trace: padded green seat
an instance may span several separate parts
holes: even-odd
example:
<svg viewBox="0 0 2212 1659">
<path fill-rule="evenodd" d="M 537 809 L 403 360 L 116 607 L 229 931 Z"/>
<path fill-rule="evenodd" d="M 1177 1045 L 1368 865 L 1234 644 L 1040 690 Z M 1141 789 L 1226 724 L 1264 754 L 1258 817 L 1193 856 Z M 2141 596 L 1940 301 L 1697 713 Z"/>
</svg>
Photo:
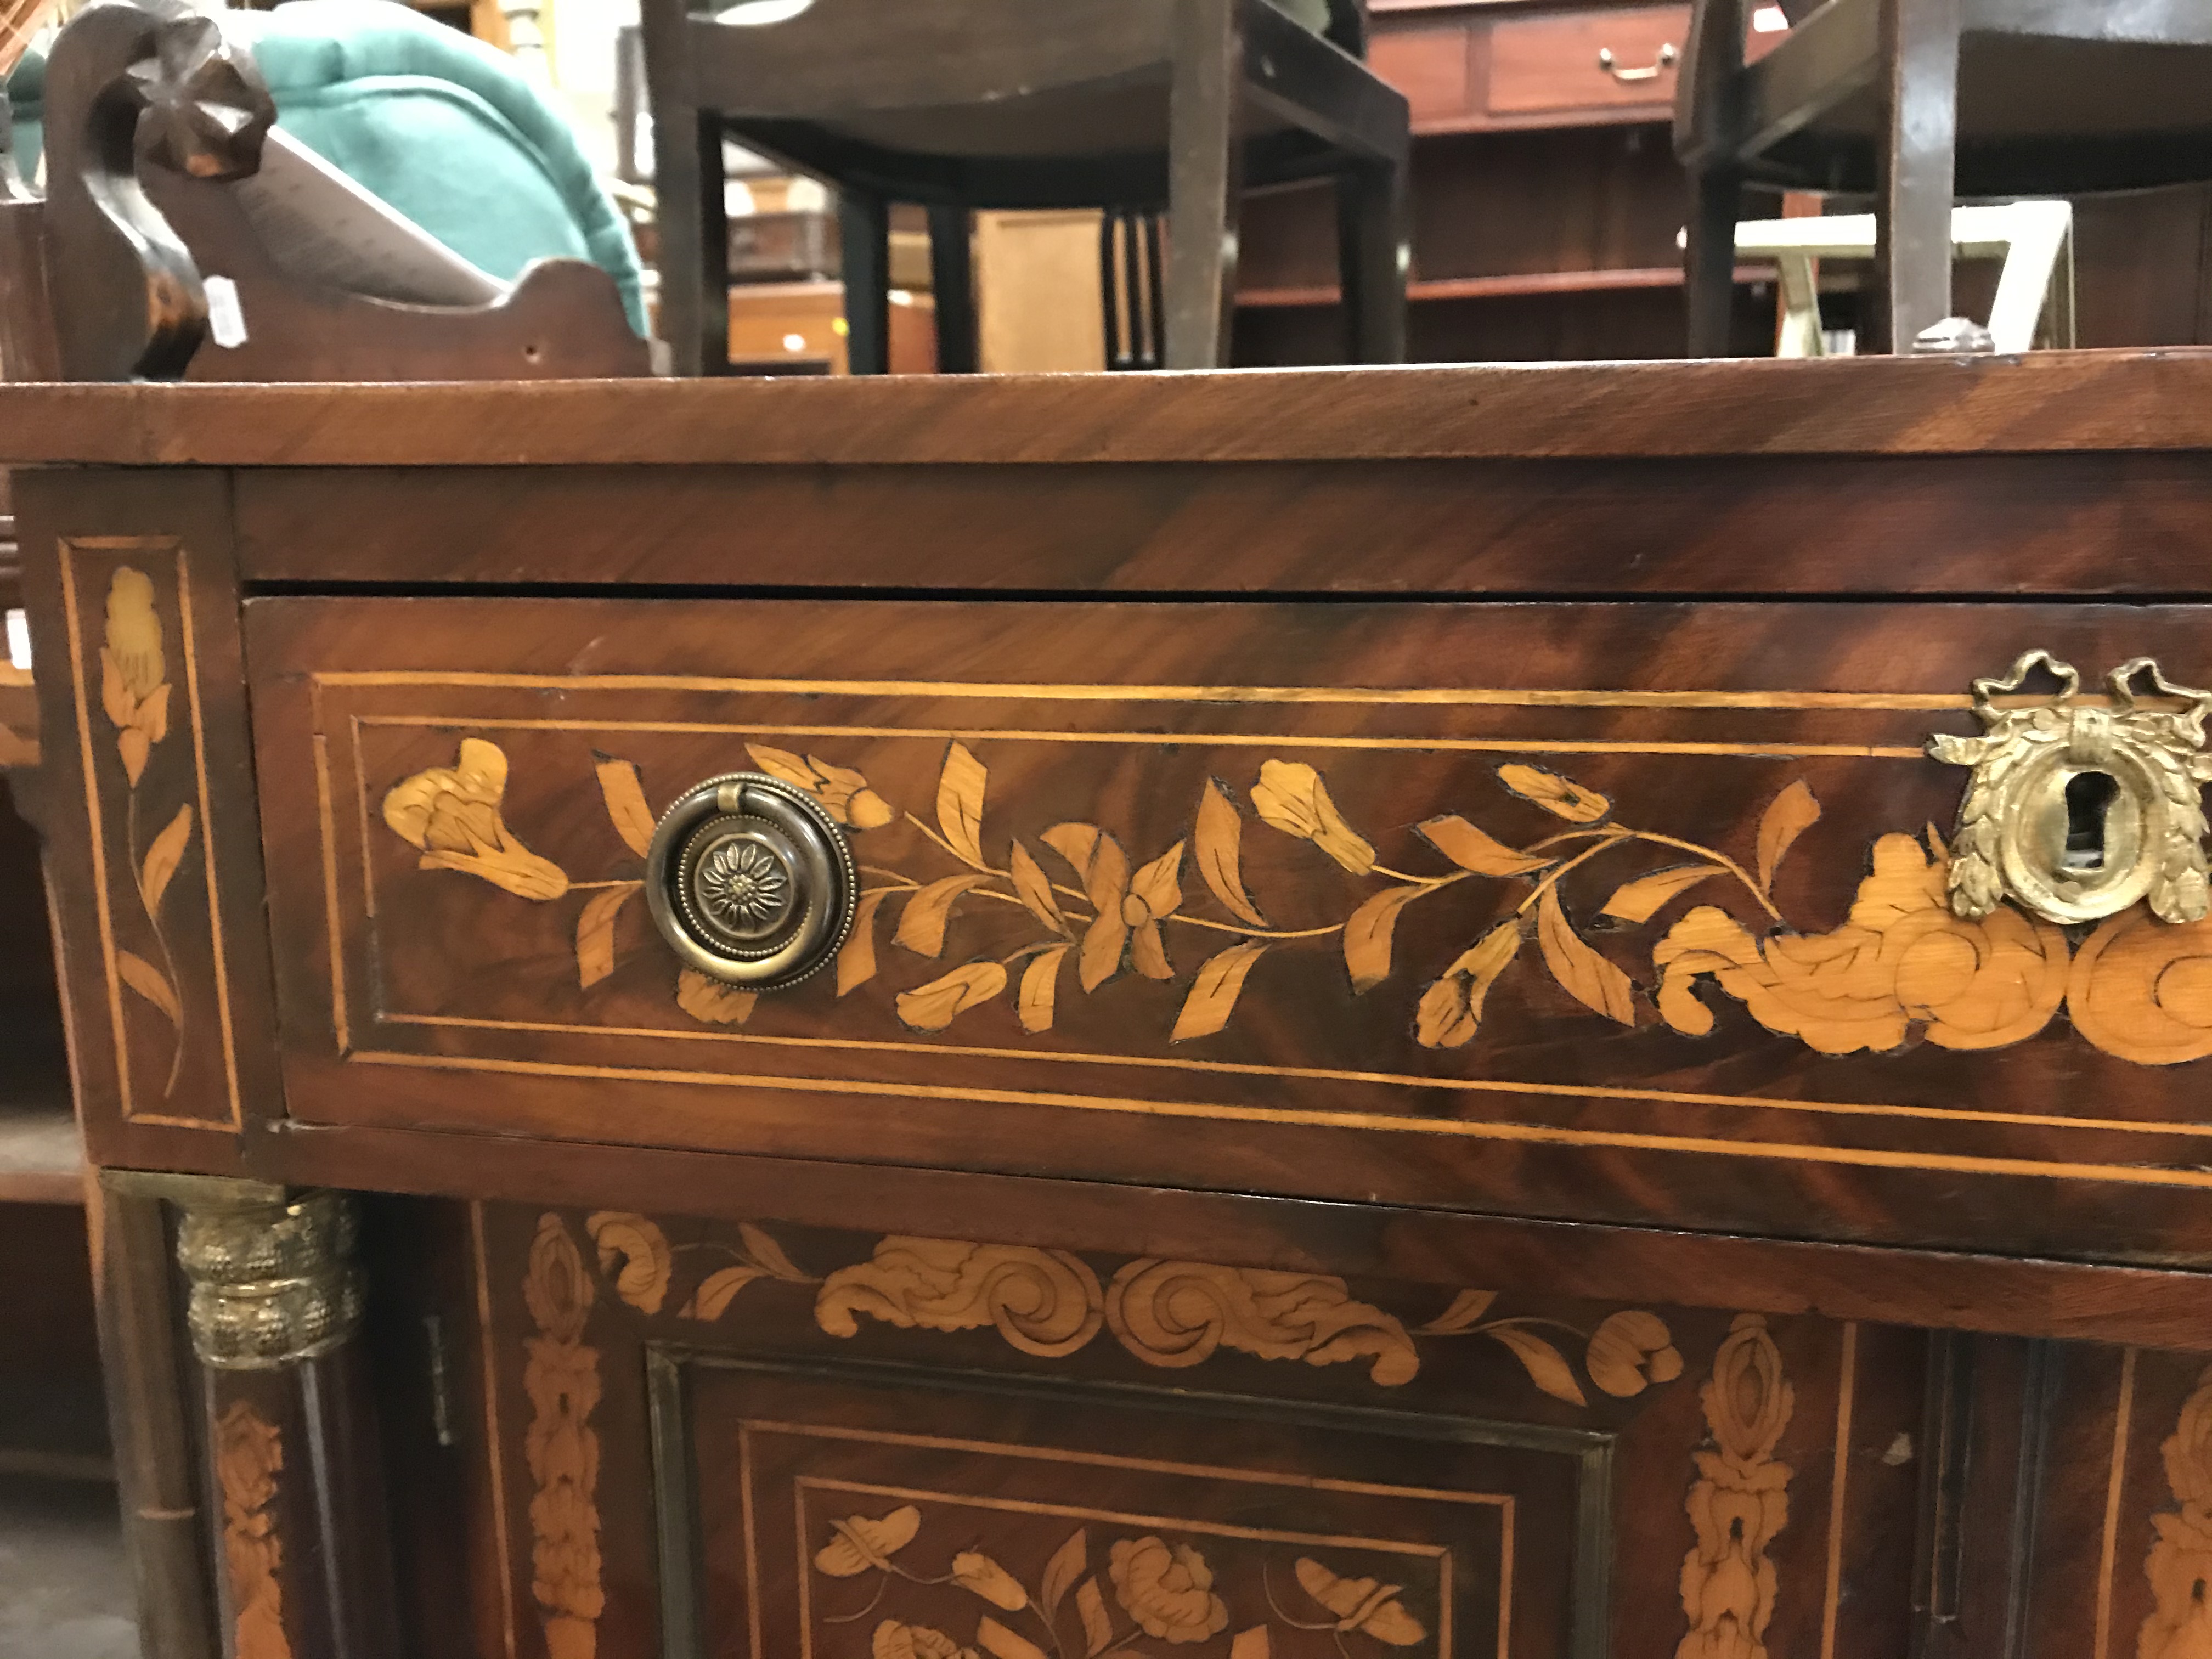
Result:
<svg viewBox="0 0 2212 1659">
<path fill-rule="evenodd" d="M 251 45 L 285 131 L 459 253 L 501 280 L 512 280 L 533 259 L 565 256 L 595 262 L 616 281 L 634 329 L 646 332 L 639 260 L 630 235 L 563 118 L 503 53 L 391 0 L 294 0 L 273 11 L 227 13 L 226 26 Z M 29 176 L 40 148 L 43 60 L 27 57 L 9 82 L 20 167 Z"/>
</svg>

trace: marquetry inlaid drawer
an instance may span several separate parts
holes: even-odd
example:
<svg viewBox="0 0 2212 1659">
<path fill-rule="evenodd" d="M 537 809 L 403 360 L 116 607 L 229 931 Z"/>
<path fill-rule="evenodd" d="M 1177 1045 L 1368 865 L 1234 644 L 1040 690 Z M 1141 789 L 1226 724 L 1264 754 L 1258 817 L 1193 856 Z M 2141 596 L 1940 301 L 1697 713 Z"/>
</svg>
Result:
<svg viewBox="0 0 2212 1659">
<path fill-rule="evenodd" d="M 2212 1140 L 2200 1107 L 2212 1038 L 2212 923 L 2123 914 L 2062 925 L 2005 896 L 1969 915 L 1949 885 L 1971 774 L 1925 752 L 1930 734 L 1976 732 L 1971 684 L 2045 646 L 2094 676 L 2141 655 L 2191 681 L 2212 672 L 2193 609 L 1960 605 L 1175 605 L 283 599 L 253 601 L 246 623 L 290 1114 L 301 1120 L 834 1157 L 1844 1237 L 1921 1237 L 2120 1256 L 2203 1250 Z M 860 874 L 857 926 L 830 969 L 757 996 L 682 969 L 637 900 L 653 818 L 698 780 L 746 769 L 784 778 L 843 820 Z"/>
</svg>

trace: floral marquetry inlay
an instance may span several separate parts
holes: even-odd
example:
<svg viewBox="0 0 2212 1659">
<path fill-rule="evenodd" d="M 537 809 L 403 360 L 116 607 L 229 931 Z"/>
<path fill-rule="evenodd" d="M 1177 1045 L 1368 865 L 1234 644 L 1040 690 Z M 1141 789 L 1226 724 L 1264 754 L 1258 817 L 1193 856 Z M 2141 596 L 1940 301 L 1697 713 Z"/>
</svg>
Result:
<svg viewBox="0 0 2212 1659">
<path fill-rule="evenodd" d="M 2155 1605 L 2138 1634 L 2136 1659 L 2192 1659 L 2212 1650 L 2212 1370 L 2208 1370 L 2184 1403 L 2174 1430 L 2160 1448 L 2170 1490 L 2179 1508 L 2152 1517 L 2156 1537 L 2144 1565 Z"/>
<path fill-rule="evenodd" d="M 213 1425 L 212 1459 L 222 1503 L 222 1553 L 228 1583 L 234 1659 L 291 1659 L 291 1647 L 285 1630 L 280 1571 L 284 1551 L 273 1511 L 284 1461 L 280 1431 L 247 1401 L 234 1401 Z"/>
<path fill-rule="evenodd" d="M 163 826 L 147 841 L 140 786 L 155 747 L 168 738 L 172 683 L 154 581 L 143 571 L 125 565 L 113 571 L 106 596 L 100 663 L 101 710 L 115 730 L 117 749 L 129 790 L 124 831 L 126 850 L 157 961 L 119 946 L 115 951 L 115 968 L 120 981 L 161 1013 L 172 1032 L 172 1060 L 164 1094 L 173 1093 L 185 1054 L 185 1034 L 176 963 L 162 920 L 162 901 L 194 838 L 195 810 L 189 799 L 154 807 L 152 817 Z"/>
<path fill-rule="evenodd" d="M 1699 1478 L 1690 1489 L 1686 1506 L 1698 1540 L 1683 1561 L 1680 1596 L 1692 1628 L 1678 1645 L 1676 1659 L 1769 1659 L 1765 1640 L 1780 1587 L 1778 1569 L 1766 1552 L 1788 1522 L 1788 1486 L 1794 1471 L 1772 1455 L 1794 1411 L 1795 1393 L 1784 1374 L 1782 1358 L 1760 1315 L 1739 1315 L 1714 1359 L 1711 1376 L 1699 1391 L 1712 1445 L 1694 1454 Z"/>
<path fill-rule="evenodd" d="M 1411 1587 L 1358 1574 L 1347 1559 L 1358 1540 L 1345 1540 L 1335 1567 L 1293 1544 L 1248 1530 L 1234 1547 L 1218 1537 L 1116 1527 L 1095 1542 L 1090 1524 L 1067 1532 L 1032 1576 L 1013 1571 L 981 1547 L 957 1548 L 952 1520 L 934 1528 L 921 1506 L 909 1504 L 873 1514 L 855 1512 L 832 1519 L 811 1565 L 818 1577 L 866 1587 L 866 1598 L 849 1612 L 834 1592 L 823 1621 L 833 1626 L 873 1621 L 870 1659 L 1102 1659 L 1113 1653 L 1142 1654 L 1146 1641 L 1190 1652 L 1194 1659 L 1276 1659 L 1277 1654 L 1333 1650 L 1343 1659 L 1399 1651 L 1433 1653 L 1434 1584 L 1422 1586 L 1423 1611 L 1407 1607 Z M 927 1613 L 908 1608 L 917 1592 L 953 1587 L 972 1598 L 952 1617 L 941 1599 Z"/>
<path fill-rule="evenodd" d="M 1034 1247 L 895 1236 L 877 1240 L 868 1259 L 810 1275 L 760 1226 L 741 1224 L 735 1244 L 713 1239 L 673 1245 L 659 1224 L 636 1213 L 599 1212 L 587 1218 L 602 1277 L 622 1304 L 653 1316 L 676 1301 L 678 1318 L 709 1324 L 725 1318 L 745 1287 L 767 1279 L 812 1287 L 814 1323 L 830 1337 L 854 1338 L 867 1321 L 904 1330 L 948 1334 L 989 1330 L 1021 1353 L 1054 1360 L 1083 1351 L 1103 1331 L 1146 1367 L 1180 1370 L 1204 1364 L 1224 1350 L 1261 1359 L 1357 1367 L 1378 1388 L 1402 1387 L 1420 1371 L 1419 1339 L 1480 1337 L 1504 1349 L 1541 1392 L 1577 1407 L 1589 1404 L 1584 1377 L 1603 1395 L 1627 1398 L 1680 1376 L 1683 1364 L 1665 1321 L 1648 1310 L 1611 1313 L 1591 1329 L 1538 1316 L 1492 1316 L 1498 1291 L 1464 1289 L 1435 1317 L 1416 1325 L 1355 1296 L 1334 1276 L 1146 1258 L 1132 1259 L 1105 1277 L 1079 1255 Z M 691 1288 L 678 1301 L 678 1279 Z"/>
<path fill-rule="evenodd" d="M 1920 1037 L 1941 1048 L 1982 1050 L 2027 1041 L 2064 1008 L 2094 1046 L 2137 1064 L 2166 1064 L 2212 1054 L 2212 922 L 2142 931 L 2141 907 L 2112 916 L 2075 947 L 2059 927 L 2007 902 L 1957 914 L 1953 853 L 1936 831 L 1878 837 L 1844 927 L 1812 934 L 1794 929 L 1775 897 L 1776 872 L 1822 808 L 1802 780 L 1768 800 L 1748 848 L 1730 849 L 1637 826 L 1607 795 L 1540 766 L 1510 762 L 1495 772 L 1504 792 L 1555 819 L 1553 832 L 1515 846 L 1450 811 L 1420 822 L 1388 863 L 1309 763 L 1267 758 L 1242 793 L 1218 778 L 1204 782 L 1183 838 L 1131 850 L 1109 826 L 1072 819 L 1027 838 L 994 830 L 986 760 L 957 740 L 949 744 L 928 815 L 896 811 L 857 769 L 754 743 L 746 750 L 760 769 L 812 793 L 849 832 L 906 826 L 918 854 L 885 864 L 865 860 L 854 927 L 836 965 L 841 998 L 885 972 L 880 937 L 926 960 L 959 956 L 962 915 L 988 904 L 1020 911 L 1034 938 L 925 975 L 890 999 L 902 1025 L 934 1034 L 987 1005 L 1006 1004 L 1030 1037 L 1052 1030 L 1067 996 L 1108 996 L 1123 976 L 1176 987 L 1174 1021 L 1141 1042 L 1194 1043 L 1226 1030 L 1255 972 L 1323 951 L 1334 957 L 1352 994 L 1374 994 L 1399 971 L 1398 924 L 1417 905 L 1466 912 L 1466 940 L 1407 1001 L 1406 1027 L 1419 1047 L 1449 1051 L 1477 1042 L 1493 990 L 1510 975 L 1538 970 L 1595 1017 L 1699 1038 L 1717 1030 L 1716 987 L 1765 1029 L 1826 1054 L 1896 1051 Z M 574 931 L 579 983 L 589 990 L 616 966 L 615 919 L 641 885 L 633 874 L 583 882 L 526 848 L 501 818 L 508 761 L 495 744 L 470 737 L 454 764 L 413 775 L 385 795 L 384 818 L 432 870 L 460 871 L 539 902 L 590 888 Z M 1243 875 L 1243 837 L 1249 821 L 1303 843 L 1370 888 L 1339 921 L 1314 927 L 1276 928 Z M 605 810 L 625 845 L 642 854 L 654 820 L 635 765 L 611 758 L 597 767 Z M 777 872 L 732 866 L 708 873 L 711 900 L 741 923 L 785 902 Z M 743 1026 L 756 1014 L 757 997 L 684 971 L 676 979 L 676 1006 L 702 1024 Z M 1692 891 L 1699 897 L 1647 950 L 1648 973 L 1632 973 L 1611 939 L 1650 925 Z M 1673 860 L 1661 869 L 1606 875 L 1638 849 Z"/>
<path fill-rule="evenodd" d="M 560 1217 L 545 1214 L 530 1252 L 523 1296 L 538 1334 L 526 1339 L 523 1385 L 533 1413 L 525 1437 L 525 1458 L 535 1488 L 528 1508 L 532 1540 L 532 1594 L 541 1613 L 549 1659 L 595 1659 L 599 1622 L 605 1608 L 597 1496 L 599 1441 L 589 1422 L 601 1396 L 600 1353 L 581 1340 L 596 1293 L 580 1254 Z"/>
</svg>

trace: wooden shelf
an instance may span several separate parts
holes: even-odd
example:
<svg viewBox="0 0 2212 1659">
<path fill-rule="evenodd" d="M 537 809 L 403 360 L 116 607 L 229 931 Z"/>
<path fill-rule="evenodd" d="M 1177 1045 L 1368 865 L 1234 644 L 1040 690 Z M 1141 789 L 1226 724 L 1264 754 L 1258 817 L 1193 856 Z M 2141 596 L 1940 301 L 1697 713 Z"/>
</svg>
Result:
<svg viewBox="0 0 2212 1659">
<path fill-rule="evenodd" d="M 0 1202 L 76 1205 L 82 1203 L 85 1161 L 65 1082 L 42 1078 L 27 1085 L 0 1079 Z"/>
<path fill-rule="evenodd" d="M 1413 303 L 1674 288 L 1681 287 L 1685 276 L 1680 266 L 1543 272 L 1492 276 L 1417 279 L 1408 283 L 1408 301 Z M 1340 290 L 1334 284 L 1240 290 L 1236 301 L 1243 307 L 1286 308 L 1325 307 L 1337 304 Z M 1738 266 L 1735 280 L 1741 285 L 1774 282 L 1777 274 L 1771 265 Z"/>
</svg>

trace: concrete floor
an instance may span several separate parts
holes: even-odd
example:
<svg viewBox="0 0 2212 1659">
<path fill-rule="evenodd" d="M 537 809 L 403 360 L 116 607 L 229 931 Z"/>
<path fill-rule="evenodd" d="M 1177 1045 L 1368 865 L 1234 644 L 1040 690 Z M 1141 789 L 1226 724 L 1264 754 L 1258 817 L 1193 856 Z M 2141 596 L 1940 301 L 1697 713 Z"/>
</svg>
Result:
<svg viewBox="0 0 2212 1659">
<path fill-rule="evenodd" d="M 0 1475 L 0 1659 L 137 1659 L 137 1637 L 113 1486 L 106 1484 Z"/>
</svg>

